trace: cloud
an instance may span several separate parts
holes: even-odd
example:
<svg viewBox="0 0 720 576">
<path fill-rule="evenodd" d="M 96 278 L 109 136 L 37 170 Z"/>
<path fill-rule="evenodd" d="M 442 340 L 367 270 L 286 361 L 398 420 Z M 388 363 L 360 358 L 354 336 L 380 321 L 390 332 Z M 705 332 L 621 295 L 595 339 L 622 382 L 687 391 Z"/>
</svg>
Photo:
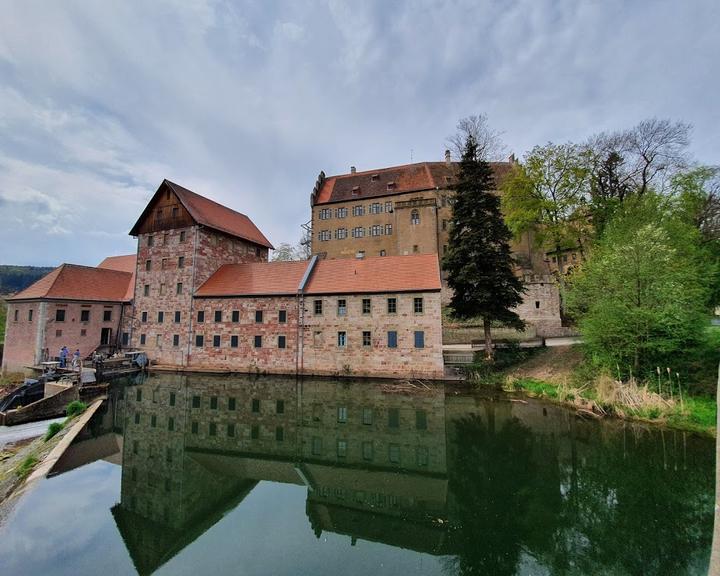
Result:
<svg viewBox="0 0 720 576">
<path fill-rule="evenodd" d="M 512 0 L 500 3 L 465 0 L 396 2 L 233 2 L 220 0 L 101 3 L 85 0 L 51 3 L 31 0 L 5 4 L 0 29 L 0 262 L 50 264 L 68 259 L 94 265 L 106 254 L 132 250 L 132 240 L 125 235 L 164 176 L 248 214 L 275 244 L 299 239 L 301 223 L 309 220 L 309 194 L 320 169 L 329 174 L 409 162 L 442 159 L 445 139 L 461 116 L 486 112 L 493 126 L 504 133 L 509 148 L 519 155 L 540 142 L 583 139 L 596 131 L 626 127 L 655 114 L 695 124 L 694 150 L 700 161 L 718 163 L 720 112 L 711 99 L 719 82 L 712 73 L 720 43 L 720 6 L 710 0 L 686 3 L 661 0 L 648 7 L 618 0 Z"/>
</svg>

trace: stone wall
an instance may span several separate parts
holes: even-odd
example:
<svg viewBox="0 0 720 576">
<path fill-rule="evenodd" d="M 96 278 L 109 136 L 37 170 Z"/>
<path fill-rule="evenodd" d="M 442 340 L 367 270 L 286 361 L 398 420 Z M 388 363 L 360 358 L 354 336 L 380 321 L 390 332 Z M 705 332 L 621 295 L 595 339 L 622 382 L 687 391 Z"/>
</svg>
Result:
<svg viewBox="0 0 720 576">
<path fill-rule="evenodd" d="M 40 319 L 40 302 L 16 302 L 8 301 L 5 337 L 5 345 L 3 354 L 2 367 L 2 373 L 23 371 L 27 367 L 35 364 L 37 352 L 36 347 L 38 332 L 44 333 L 42 323 Z M 32 310 L 32 321 L 28 318 Z"/>
<path fill-rule="evenodd" d="M 520 317 L 535 328 L 536 336 L 545 337 L 559 335 L 562 329 L 562 324 L 560 314 L 560 304 L 559 289 L 552 276 L 528 275 L 524 277 L 526 291 L 523 303 L 515 310 Z"/>
</svg>

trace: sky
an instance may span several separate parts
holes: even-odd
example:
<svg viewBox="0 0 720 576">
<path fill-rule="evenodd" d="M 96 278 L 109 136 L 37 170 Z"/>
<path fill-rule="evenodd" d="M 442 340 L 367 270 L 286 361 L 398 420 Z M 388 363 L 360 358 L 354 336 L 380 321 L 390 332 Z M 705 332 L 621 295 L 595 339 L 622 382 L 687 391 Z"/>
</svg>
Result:
<svg viewBox="0 0 720 576">
<path fill-rule="evenodd" d="M 55 265 L 66 262 L 96 266 L 105 256 L 136 252 L 135 240 L 127 234 L 164 177 L 248 215 L 274 244 L 299 241 L 302 224 L 310 219 L 309 196 L 321 169 L 329 175 L 415 162 L 441 160 L 459 118 L 486 113 L 491 127 L 502 132 L 507 149 L 521 157 L 538 143 L 580 141 L 597 132 L 626 128 L 654 115 L 693 124 L 692 154 L 699 163 L 720 165 L 720 77 L 716 60 L 720 50 L 720 3 L 715 0 L 575 0 L 329 1 L 129 0 L 102 2 L 94 0 L 0 0 L 0 264 Z"/>
</svg>

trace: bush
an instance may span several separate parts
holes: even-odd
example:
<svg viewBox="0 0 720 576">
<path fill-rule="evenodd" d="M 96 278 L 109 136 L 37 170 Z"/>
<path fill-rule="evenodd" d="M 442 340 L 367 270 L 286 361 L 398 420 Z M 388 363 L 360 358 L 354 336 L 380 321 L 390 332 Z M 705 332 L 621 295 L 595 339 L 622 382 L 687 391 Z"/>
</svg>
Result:
<svg viewBox="0 0 720 576">
<path fill-rule="evenodd" d="M 77 400 L 68 404 L 66 408 L 66 413 L 69 419 L 83 413 L 86 410 L 88 406 L 83 402 Z"/>
<path fill-rule="evenodd" d="M 44 438 L 45 442 L 49 440 L 63 429 L 63 424 L 56 422 L 52 422 L 49 426 Z"/>
</svg>

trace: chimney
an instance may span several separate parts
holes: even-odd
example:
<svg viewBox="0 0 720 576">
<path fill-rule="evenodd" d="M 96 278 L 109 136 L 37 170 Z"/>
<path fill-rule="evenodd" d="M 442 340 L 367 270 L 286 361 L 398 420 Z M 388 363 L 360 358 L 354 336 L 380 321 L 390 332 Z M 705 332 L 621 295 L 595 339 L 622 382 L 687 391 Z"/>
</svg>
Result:
<svg viewBox="0 0 720 576">
<path fill-rule="evenodd" d="M 355 174 L 356 172 L 356 168 L 355 166 L 351 166 L 350 168 L 350 172 L 351 174 Z"/>
<path fill-rule="evenodd" d="M 445 152 L 445 161 L 449 166 L 451 163 L 451 154 L 449 149 L 446 149 Z"/>
</svg>

